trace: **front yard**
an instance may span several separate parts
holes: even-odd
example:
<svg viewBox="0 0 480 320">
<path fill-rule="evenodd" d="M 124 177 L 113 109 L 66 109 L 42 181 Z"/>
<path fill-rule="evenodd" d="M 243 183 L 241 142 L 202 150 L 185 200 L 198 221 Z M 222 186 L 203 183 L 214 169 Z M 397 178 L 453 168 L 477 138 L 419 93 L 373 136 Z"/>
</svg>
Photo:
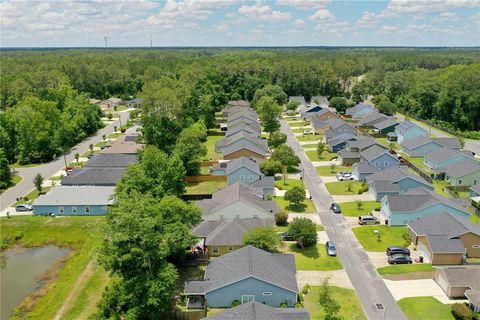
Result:
<svg viewBox="0 0 480 320">
<path fill-rule="evenodd" d="M 333 182 L 325 183 L 325 185 L 327 189 L 331 195 L 357 195 L 359 191 L 362 186 L 362 182 L 354 181 L 339 181 L 337 182 Z"/>
<path fill-rule="evenodd" d="M 385 251 L 387 247 L 396 245 L 406 247 L 410 245 L 410 239 L 408 238 L 407 227 L 393 227 L 382 225 L 377 225 L 373 226 L 362 226 L 351 228 L 360 243 L 363 247 L 365 251 L 381 252 Z M 380 232 L 380 236 L 374 233 L 374 230 L 378 230 Z"/>
<path fill-rule="evenodd" d="M 304 127 L 309 125 L 311 124 L 307 121 L 293 122 L 290 121 L 288 124 L 289 126 L 293 128 L 294 127 Z"/>
<path fill-rule="evenodd" d="M 341 171 L 351 171 L 352 168 L 351 167 L 341 166 L 336 165 L 333 167 L 333 171 L 331 166 L 320 166 L 315 168 L 319 176 L 336 176 L 337 173 Z"/>
<path fill-rule="evenodd" d="M 193 182 L 188 182 L 186 186 L 186 194 L 212 194 L 221 189 L 225 188 L 227 185 L 227 181 L 225 180 L 211 180 L 213 181 Z"/>
<path fill-rule="evenodd" d="M 304 202 L 296 206 L 293 206 L 287 201 L 282 197 L 274 197 L 273 199 L 277 204 L 280 208 L 288 213 L 316 213 L 317 211 L 311 199 L 305 199 Z"/>
<path fill-rule="evenodd" d="M 455 319 L 451 313 L 451 305 L 443 304 L 433 297 L 411 297 L 407 298 L 404 298 L 398 301 L 398 304 L 409 320 L 446 320 Z"/>
<path fill-rule="evenodd" d="M 321 156 L 318 155 L 317 150 L 311 150 L 305 152 L 310 161 L 329 161 L 338 157 L 337 153 L 333 153 L 326 151 L 323 152 Z"/>
<path fill-rule="evenodd" d="M 282 179 L 278 180 L 275 180 L 275 187 L 281 190 L 289 190 L 296 186 L 298 186 L 304 188 L 305 188 L 303 181 L 304 180 L 296 179 L 286 179 L 284 184 L 284 180 Z"/>
<path fill-rule="evenodd" d="M 21 199 L 12 205 L 13 207 L 19 204 L 26 203 L 32 204 L 40 195 L 43 195 L 47 193 L 51 188 L 52 187 L 43 187 L 41 192 L 40 194 L 36 188 Z"/>
<path fill-rule="evenodd" d="M 343 319 L 362 320 L 367 319 L 363 311 L 362 307 L 354 290 L 331 286 L 330 291 L 333 298 L 338 302 L 341 307 L 339 314 Z M 309 293 L 304 296 L 304 306 L 310 313 L 310 320 L 321 320 L 325 319 L 326 314 L 323 308 L 318 301 L 319 299 L 320 287 L 316 286 L 311 286 Z"/>
<path fill-rule="evenodd" d="M 322 136 L 311 134 L 313 135 L 308 135 L 296 136 L 296 139 L 299 141 L 314 141 L 319 142 L 322 138 Z"/>
<path fill-rule="evenodd" d="M 361 202 L 361 207 L 358 206 L 358 202 L 354 201 L 355 202 L 347 202 L 341 203 L 339 204 L 343 215 L 351 217 L 356 217 L 370 214 L 373 210 L 380 209 L 380 202 L 372 201 L 359 201 L 360 204 Z"/>
<path fill-rule="evenodd" d="M 286 243 L 281 250 L 285 253 L 294 253 L 295 257 L 295 261 L 297 270 L 318 270 L 322 271 L 343 269 L 343 267 L 338 257 L 331 257 L 327 255 L 326 250 L 323 244 L 317 244 L 317 246 L 314 246 L 303 249 L 298 249 L 295 243 Z"/>
<path fill-rule="evenodd" d="M 430 264 L 424 263 L 421 263 L 417 264 L 394 265 L 393 265 L 380 268 L 377 269 L 377 272 L 381 275 L 394 275 L 407 273 L 418 272 L 432 272 L 436 271 L 436 268 L 432 267 L 432 265 Z"/>
</svg>

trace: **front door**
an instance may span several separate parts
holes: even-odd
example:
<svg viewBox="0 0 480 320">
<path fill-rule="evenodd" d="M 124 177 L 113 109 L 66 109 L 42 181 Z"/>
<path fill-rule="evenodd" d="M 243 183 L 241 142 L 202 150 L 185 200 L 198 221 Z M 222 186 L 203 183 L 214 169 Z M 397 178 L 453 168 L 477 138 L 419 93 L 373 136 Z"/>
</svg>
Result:
<svg viewBox="0 0 480 320">
<path fill-rule="evenodd" d="M 241 300 L 242 304 L 245 303 L 247 303 L 255 300 L 255 296 L 253 295 L 242 295 Z"/>
</svg>

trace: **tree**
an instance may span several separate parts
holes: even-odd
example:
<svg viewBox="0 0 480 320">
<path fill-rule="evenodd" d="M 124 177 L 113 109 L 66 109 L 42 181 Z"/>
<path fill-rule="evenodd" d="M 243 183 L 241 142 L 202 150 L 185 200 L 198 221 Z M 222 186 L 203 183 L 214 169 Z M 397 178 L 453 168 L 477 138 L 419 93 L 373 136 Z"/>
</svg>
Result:
<svg viewBox="0 0 480 320">
<path fill-rule="evenodd" d="M 341 97 L 332 97 L 329 101 L 329 106 L 334 108 L 340 113 L 344 113 L 346 110 L 348 106 L 347 101 L 345 98 Z"/>
<path fill-rule="evenodd" d="M 260 169 L 263 174 L 267 176 L 275 176 L 275 174 L 283 172 L 282 171 L 282 167 L 283 167 L 280 161 L 272 159 L 267 159 L 267 160 L 261 163 L 260 165 Z"/>
<path fill-rule="evenodd" d="M 281 243 L 281 240 L 279 236 L 272 227 L 260 227 L 248 231 L 245 233 L 243 241 L 245 245 L 251 245 L 260 249 L 270 252 L 278 252 L 278 247 Z"/>
<path fill-rule="evenodd" d="M 379 95 L 374 98 L 373 101 L 376 105 L 377 109 L 378 107 L 379 112 L 383 113 L 387 115 L 391 115 L 395 113 L 395 109 L 396 109 L 395 105 L 391 102 L 387 96 L 383 95 Z"/>
<path fill-rule="evenodd" d="M 207 150 L 204 144 L 204 135 L 206 138 L 206 132 L 201 129 L 197 126 L 191 126 L 193 127 L 186 128 L 182 130 L 178 138 L 173 151 L 173 154 L 178 156 L 183 162 L 187 175 L 191 176 L 198 175 L 200 171 L 200 164 L 201 158 L 207 154 Z"/>
<path fill-rule="evenodd" d="M 281 114 L 281 109 L 275 101 L 273 97 L 267 96 L 262 96 L 256 103 L 257 114 L 258 114 L 260 121 L 263 126 L 265 132 L 267 132 L 271 134 L 276 131 L 280 129 L 280 124 L 278 118 Z"/>
<path fill-rule="evenodd" d="M 3 148 L 0 148 L 0 189 L 7 189 L 12 183 L 12 177 L 8 161 L 3 150 Z"/>
<path fill-rule="evenodd" d="M 315 223 L 309 219 L 305 218 L 296 218 L 288 225 L 288 232 L 294 239 L 302 241 L 303 245 L 307 247 L 316 245 L 317 241 L 317 233 Z"/>
<path fill-rule="evenodd" d="M 284 166 L 288 167 L 293 166 L 297 166 L 300 162 L 300 160 L 291 147 L 285 144 L 278 146 L 274 151 L 271 157 L 271 159 L 278 161 Z"/>
<path fill-rule="evenodd" d="M 287 105 L 287 110 L 291 110 L 293 111 L 297 109 L 297 108 L 301 103 L 299 101 L 293 100 L 291 101 L 289 101 Z"/>
<path fill-rule="evenodd" d="M 271 133 L 268 138 L 268 146 L 273 149 L 283 144 L 287 141 L 287 135 L 280 132 L 280 131 L 276 131 L 272 133 Z"/>
<path fill-rule="evenodd" d="M 37 173 L 34 178 L 33 182 L 35 187 L 40 194 L 42 191 L 42 186 L 44 178 L 43 177 L 40 173 Z"/>
<path fill-rule="evenodd" d="M 143 125 L 143 136 L 147 145 L 152 145 L 169 154 L 173 151 L 177 139 L 182 129 L 180 123 L 174 119 L 172 119 L 157 111 L 149 111 L 149 113 L 142 112 L 141 116 Z"/>
<path fill-rule="evenodd" d="M 74 157 L 75 157 L 77 165 L 79 162 L 80 154 L 79 153 L 75 153 Z"/>
<path fill-rule="evenodd" d="M 275 222 L 277 226 L 286 226 L 288 223 L 288 213 L 284 211 L 281 211 L 275 215 Z"/>
<path fill-rule="evenodd" d="M 319 158 L 320 158 L 326 149 L 327 148 L 326 144 L 322 143 L 324 142 L 319 142 L 317 145 L 317 153 Z"/>
<path fill-rule="evenodd" d="M 329 278 L 323 279 L 320 287 L 319 296 L 319 303 L 323 308 L 326 314 L 324 319 L 331 320 L 339 320 L 342 318 L 337 314 L 340 312 L 341 306 L 332 296 L 331 292 L 331 288 Z"/>
<path fill-rule="evenodd" d="M 257 107 L 257 103 L 262 97 L 266 96 L 269 96 L 273 98 L 278 105 L 283 105 L 287 103 L 288 97 L 281 87 L 277 85 L 267 85 L 262 88 L 256 90 L 252 101 L 253 106 Z"/>
<path fill-rule="evenodd" d="M 299 186 L 296 186 L 291 189 L 286 191 L 284 198 L 285 200 L 289 201 L 291 206 L 297 206 L 304 201 L 306 196 L 306 192 L 305 189 Z"/>
</svg>

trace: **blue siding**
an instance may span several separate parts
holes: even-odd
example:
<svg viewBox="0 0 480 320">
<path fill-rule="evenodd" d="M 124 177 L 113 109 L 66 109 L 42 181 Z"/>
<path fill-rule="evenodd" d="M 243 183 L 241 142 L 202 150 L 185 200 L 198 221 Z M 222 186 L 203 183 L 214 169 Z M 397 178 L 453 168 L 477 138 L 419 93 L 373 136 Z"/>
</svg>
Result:
<svg viewBox="0 0 480 320">
<path fill-rule="evenodd" d="M 432 142 L 412 150 L 402 148 L 407 155 L 411 157 L 423 157 L 428 153 L 436 150 L 442 148 L 442 146 Z"/>
<path fill-rule="evenodd" d="M 243 280 L 226 286 L 213 291 L 206 294 L 206 299 L 208 307 L 231 307 L 233 301 L 237 300 L 241 301 L 242 295 L 254 295 L 257 302 L 264 303 L 273 307 L 278 307 L 283 303 L 287 303 L 290 307 L 295 305 L 297 298 L 297 294 L 293 292 L 254 278 L 248 278 Z M 271 292 L 271 295 L 263 295 L 264 292 Z"/>
<path fill-rule="evenodd" d="M 58 216 L 63 216 L 61 215 L 70 216 L 92 216 L 107 215 L 107 206 L 97 206 L 99 205 L 92 206 L 57 206 L 53 205 L 51 206 L 33 205 L 33 209 L 34 215 L 45 215 L 54 214 Z M 90 213 L 86 213 L 86 209 L 88 207 L 90 208 Z M 61 207 L 63 207 L 63 213 L 59 212 Z M 77 209 L 76 213 L 73 212 L 75 207 Z"/>
<path fill-rule="evenodd" d="M 414 126 L 403 132 L 403 135 L 398 128 L 399 127 L 396 127 L 395 132 L 397 133 L 398 137 L 398 143 L 402 143 L 402 142 L 422 136 L 427 137 L 427 132 L 421 128 L 417 126 Z"/>
<path fill-rule="evenodd" d="M 386 153 L 384 153 L 377 158 L 372 161 L 368 162 L 368 164 L 381 170 L 394 166 L 398 166 L 399 164 L 399 160 L 390 155 Z"/>
<path fill-rule="evenodd" d="M 227 178 L 228 185 L 231 185 L 237 182 L 241 181 L 247 184 L 251 184 L 256 181 L 260 179 L 260 175 L 256 173 L 245 167 L 242 167 L 228 175 Z M 243 176 L 243 180 L 242 181 L 241 176 Z"/>
<path fill-rule="evenodd" d="M 220 169 L 216 170 L 212 170 L 211 175 L 216 176 L 225 176 L 226 174 L 225 170 L 223 169 Z"/>
<path fill-rule="evenodd" d="M 454 208 L 448 206 L 444 204 L 437 204 L 421 210 L 414 212 L 404 213 L 406 212 L 391 212 L 389 207 L 384 205 L 384 201 L 382 201 L 382 207 L 381 211 L 385 218 L 389 220 L 389 225 L 406 225 L 408 222 L 417 220 L 417 219 L 429 216 L 440 213 L 444 211 L 451 213 L 463 218 L 467 219 L 471 216 L 469 214 Z"/>
<path fill-rule="evenodd" d="M 345 149 L 346 145 L 346 142 L 345 142 L 332 146 L 332 152 L 337 152 L 341 150 Z"/>
<path fill-rule="evenodd" d="M 412 189 L 423 188 L 428 189 L 433 191 L 433 186 L 429 186 L 431 185 L 421 183 L 408 177 L 399 181 L 398 184 L 400 188 L 403 192 L 406 192 Z"/>
</svg>

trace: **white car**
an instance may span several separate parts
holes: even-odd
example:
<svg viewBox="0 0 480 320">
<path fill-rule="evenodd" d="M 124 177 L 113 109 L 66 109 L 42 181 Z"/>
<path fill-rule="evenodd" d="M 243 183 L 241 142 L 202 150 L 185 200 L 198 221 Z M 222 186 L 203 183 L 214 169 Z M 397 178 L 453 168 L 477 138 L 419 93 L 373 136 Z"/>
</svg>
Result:
<svg viewBox="0 0 480 320">
<path fill-rule="evenodd" d="M 303 135 L 310 135 L 314 133 L 310 130 L 304 130 L 303 133 Z"/>
<path fill-rule="evenodd" d="M 348 174 L 346 174 L 338 175 L 337 178 L 340 182 L 341 181 L 354 180 L 354 176 L 350 173 Z"/>
</svg>

